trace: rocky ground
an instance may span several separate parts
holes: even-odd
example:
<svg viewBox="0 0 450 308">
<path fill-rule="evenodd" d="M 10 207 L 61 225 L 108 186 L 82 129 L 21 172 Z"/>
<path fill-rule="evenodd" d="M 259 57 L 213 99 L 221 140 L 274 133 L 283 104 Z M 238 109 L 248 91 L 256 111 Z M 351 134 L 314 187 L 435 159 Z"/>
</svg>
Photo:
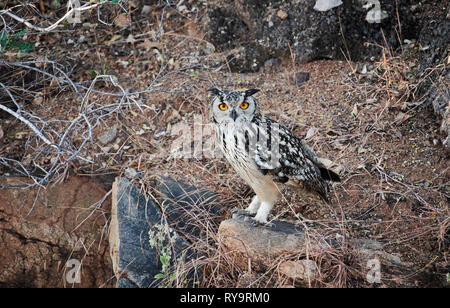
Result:
<svg viewBox="0 0 450 308">
<path fill-rule="evenodd" d="M 54 31 L 43 33 L 32 30 L 3 42 L 0 63 L 0 102 L 12 110 L 20 110 L 52 142 L 66 146 L 66 152 L 55 151 L 25 123 L 0 109 L 0 236 L 8 249 L 2 249 L 0 286 L 66 286 L 64 262 L 72 258 L 83 260 L 90 278 L 83 280 L 83 286 L 109 287 L 115 284 L 106 239 L 109 217 L 109 192 L 115 175 L 128 177 L 152 198 L 155 179 L 170 177 L 214 193 L 221 208 L 218 221 L 229 218 L 228 208 L 245 207 L 253 194 L 222 157 L 198 149 L 197 144 L 207 148 L 212 132 L 208 128 L 208 87 L 229 89 L 256 88 L 262 89 L 256 96 L 267 114 L 303 137 L 328 166 L 339 173 L 343 181 L 333 186 L 333 201 L 330 206 L 287 190 L 273 212 L 273 219 L 300 224 L 327 238 L 361 238 L 381 242 L 388 253 L 399 257 L 409 267 L 383 270 L 381 285 L 365 281 L 365 269 L 353 268 L 355 255 L 335 252 L 316 257 L 320 276 L 313 286 L 403 287 L 449 286 L 449 168 L 446 144 L 447 132 L 442 122 L 448 115 L 448 42 L 441 33 L 448 30 L 448 3 L 440 0 L 434 4 L 419 1 L 403 6 L 386 5 L 388 16 L 398 16 L 384 23 L 385 39 L 378 28 L 364 22 L 365 10 L 351 11 L 350 3 L 322 14 L 309 9 L 295 11 L 291 6 L 297 1 L 266 1 L 254 11 L 255 1 L 214 1 L 185 1 L 177 6 L 149 1 L 121 1 L 82 13 L 80 24 L 63 23 Z M 238 286 L 300 286 L 298 282 L 280 277 L 278 266 L 256 273 L 234 266 L 217 243 L 218 222 L 202 226 L 204 238 L 189 241 L 193 247 L 202 252 L 201 286 L 233 287 Z M 43 27 L 57 20 L 64 8 L 55 3 L 41 7 L 38 0 L 35 7 L 26 6 L 14 12 Z M 311 25 L 321 25 L 314 31 L 288 31 L 300 17 L 290 15 L 293 11 L 313 16 Z M 25 27 L 6 16 L 5 21 L 17 32 Z M 183 150 L 183 158 L 177 158 L 174 151 L 183 147 L 179 142 L 189 144 Z M 33 187 L 26 190 L 8 188 L 17 184 Z M 361 21 L 360 27 L 350 22 L 356 15 Z M 26 281 L 27 273 L 34 273 L 34 282 Z M 365 41 L 373 42 L 364 53 Z M 58 183 L 43 186 L 48 179 Z M 320 46 L 321 38 L 328 42 L 327 46 Z M 298 29 L 311 29 L 306 25 L 299 25 Z M 88 202 L 81 198 L 93 194 Z M 307 35 L 309 40 L 298 39 Z"/>
</svg>

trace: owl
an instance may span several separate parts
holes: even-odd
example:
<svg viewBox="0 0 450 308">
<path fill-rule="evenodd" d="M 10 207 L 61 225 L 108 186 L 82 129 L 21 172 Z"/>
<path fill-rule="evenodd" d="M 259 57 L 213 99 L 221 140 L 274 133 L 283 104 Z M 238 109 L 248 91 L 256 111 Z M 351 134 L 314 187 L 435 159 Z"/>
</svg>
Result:
<svg viewBox="0 0 450 308">
<path fill-rule="evenodd" d="M 336 173 L 326 168 L 313 151 L 297 136 L 284 126 L 269 118 L 262 115 L 258 102 L 253 95 L 260 90 L 250 89 L 245 91 L 229 92 L 213 88 L 208 90 L 211 94 L 210 111 L 209 117 L 215 131 L 216 141 L 230 164 L 240 176 L 254 191 L 256 195 L 245 210 L 233 210 L 240 215 L 252 216 L 253 224 L 274 225 L 268 222 L 268 215 L 279 197 L 282 185 L 287 185 L 294 188 L 303 188 L 316 193 L 325 201 L 329 203 L 329 187 L 327 181 L 339 182 L 340 178 Z"/>
</svg>

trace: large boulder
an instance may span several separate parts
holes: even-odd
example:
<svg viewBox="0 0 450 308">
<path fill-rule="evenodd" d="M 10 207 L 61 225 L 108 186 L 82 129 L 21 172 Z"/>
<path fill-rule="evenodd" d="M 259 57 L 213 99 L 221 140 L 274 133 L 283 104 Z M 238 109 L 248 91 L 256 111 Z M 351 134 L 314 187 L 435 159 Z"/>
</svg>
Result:
<svg viewBox="0 0 450 308">
<path fill-rule="evenodd" d="M 246 218 L 235 217 L 225 220 L 220 224 L 218 233 L 221 244 L 227 254 L 239 268 L 244 271 L 263 273 L 268 270 L 276 267 L 278 272 L 290 279 L 300 282 L 310 282 L 318 278 L 317 270 L 320 266 L 315 261 L 328 252 L 341 250 L 341 254 L 351 250 L 353 255 L 357 260 L 358 267 L 365 268 L 371 262 L 376 262 L 385 267 L 407 268 L 411 266 L 404 262 L 398 257 L 383 250 L 383 245 L 377 241 L 364 239 L 336 238 L 330 238 L 312 230 L 307 231 L 304 227 L 287 222 L 275 221 L 275 227 L 253 226 Z"/>
<path fill-rule="evenodd" d="M 409 1 L 404 0 L 394 1 L 383 0 L 379 1 L 382 11 L 387 17 L 371 23 L 367 22 L 369 6 L 364 8 L 361 1 L 355 0 L 344 1 L 343 5 L 324 11 L 319 11 L 314 8 L 316 1 L 310 0 L 301 1 L 295 0 L 281 1 L 277 0 L 240 0 L 236 1 L 216 1 L 210 4 L 207 15 L 206 33 L 208 38 L 219 51 L 223 51 L 236 48 L 236 52 L 230 53 L 228 58 L 231 69 L 240 72 L 256 72 L 266 60 L 274 58 L 295 56 L 296 61 L 305 62 L 318 59 L 350 59 L 354 61 L 362 61 L 381 54 L 381 46 L 387 45 L 391 48 L 395 48 L 400 45 L 398 38 L 400 32 L 404 38 L 411 38 L 417 35 L 415 19 L 411 13 Z"/>
<path fill-rule="evenodd" d="M 185 270 L 184 266 L 190 259 L 195 257 L 195 252 L 190 247 L 189 242 L 194 242 L 205 238 L 205 224 L 215 224 L 214 217 L 218 217 L 218 208 L 212 201 L 216 198 L 213 194 L 190 185 L 167 178 L 156 180 L 152 183 L 152 198 L 147 194 L 142 193 L 137 186 L 127 179 L 118 177 L 113 184 L 112 193 L 111 225 L 109 237 L 110 249 L 114 272 L 117 279 L 117 288 L 138 287 L 142 288 L 162 286 L 172 287 L 190 285 L 192 274 L 189 270 Z M 183 277 L 177 277 L 178 285 L 170 276 L 175 273 Z"/>
<path fill-rule="evenodd" d="M 70 178 L 57 184 L 51 184 L 46 187 L 38 188 L 4 188 L 0 192 L 0 287 L 112 287 L 113 279 L 111 264 L 105 238 L 107 220 L 105 213 L 109 212 L 110 202 L 106 190 L 87 178 L 75 177 Z M 30 179 L 15 177 L 1 179 L 1 184 L 5 186 L 26 186 L 32 182 Z"/>
<path fill-rule="evenodd" d="M 139 191 L 137 187 L 126 178 L 116 178 L 112 188 L 111 226 L 109 235 L 110 253 L 117 282 L 116 287 L 121 288 L 146 288 L 158 285 L 158 275 L 164 274 L 161 256 L 166 252 L 166 258 L 169 265 L 176 261 L 188 244 L 181 238 L 167 225 L 158 205 Z M 153 232 L 156 240 L 161 242 L 151 246 L 149 232 Z M 169 246 L 169 250 L 165 251 L 163 246 Z M 170 252 L 175 252 L 174 257 Z"/>
<path fill-rule="evenodd" d="M 424 104 L 431 107 L 436 115 L 442 120 L 440 130 L 443 135 L 442 144 L 450 150 L 450 90 L 448 85 L 450 84 L 450 56 L 449 52 L 450 40 L 450 10 L 448 6 L 448 1 L 435 1 L 419 6 L 415 6 L 414 13 L 419 16 L 418 21 L 420 25 L 420 31 L 418 31 L 417 48 L 419 66 L 418 73 L 418 78 L 421 82 L 419 89 L 419 94 L 424 100 Z"/>
</svg>

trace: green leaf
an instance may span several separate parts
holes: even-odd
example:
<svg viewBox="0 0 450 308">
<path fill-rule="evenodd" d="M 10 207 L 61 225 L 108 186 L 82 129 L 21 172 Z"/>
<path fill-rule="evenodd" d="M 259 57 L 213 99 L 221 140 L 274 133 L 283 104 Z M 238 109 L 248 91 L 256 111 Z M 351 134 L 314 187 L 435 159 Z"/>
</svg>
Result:
<svg viewBox="0 0 450 308">
<path fill-rule="evenodd" d="M 174 271 L 169 277 L 169 281 L 174 281 L 176 277 L 176 271 Z"/>
<path fill-rule="evenodd" d="M 169 261 L 165 256 L 161 255 L 160 258 L 160 262 L 161 260 L 162 265 L 168 267 L 169 265 Z"/>
<path fill-rule="evenodd" d="M 165 276 L 161 273 L 157 274 L 153 277 L 156 279 L 163 279 L 164 277 Z"/>
<path fill-rule="evenodd" d="M 193 71 L 194 72 L 191 72 L 190 76 L 194 78 L 194 79 L 198 79 L 199 76 L 197 72 Z"/>
<path fill-rule="evenodd" d="M 97 74 L 97 72 L 95 70 L 91 69 L 89 73 L 92 80 L 94 80 L 96 78 Z"/>
<path fill-rule="evenodd" d="M 26 33 L 27 31 L 27 29 L 23 29 L 23 30 L 16 33 L 11 36 L 13 37 L 17 37 L 22 35 Z"/>
</svg>

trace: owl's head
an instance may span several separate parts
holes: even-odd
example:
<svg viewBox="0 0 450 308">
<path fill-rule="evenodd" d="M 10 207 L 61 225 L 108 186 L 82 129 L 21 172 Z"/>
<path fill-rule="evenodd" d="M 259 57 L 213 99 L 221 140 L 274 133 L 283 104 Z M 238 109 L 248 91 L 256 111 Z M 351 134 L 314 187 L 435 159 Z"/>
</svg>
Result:
<svg viewBox="0 0 450 308">
<path fill-rule="evenodd" d="M 221 125 L 231 123 L 238 124 L 251 122 L 255 116 L 259 116 L 260 114 L 258 101 L 252 96 L 260 90 L 256 89 L 251 89 L 243 91 L 233 92 L 224 91 L 214 88 L 207 90 L 212 93 L 212 98 L 210 106 L 210 118 L 211 122 Z"/>
</svg>

